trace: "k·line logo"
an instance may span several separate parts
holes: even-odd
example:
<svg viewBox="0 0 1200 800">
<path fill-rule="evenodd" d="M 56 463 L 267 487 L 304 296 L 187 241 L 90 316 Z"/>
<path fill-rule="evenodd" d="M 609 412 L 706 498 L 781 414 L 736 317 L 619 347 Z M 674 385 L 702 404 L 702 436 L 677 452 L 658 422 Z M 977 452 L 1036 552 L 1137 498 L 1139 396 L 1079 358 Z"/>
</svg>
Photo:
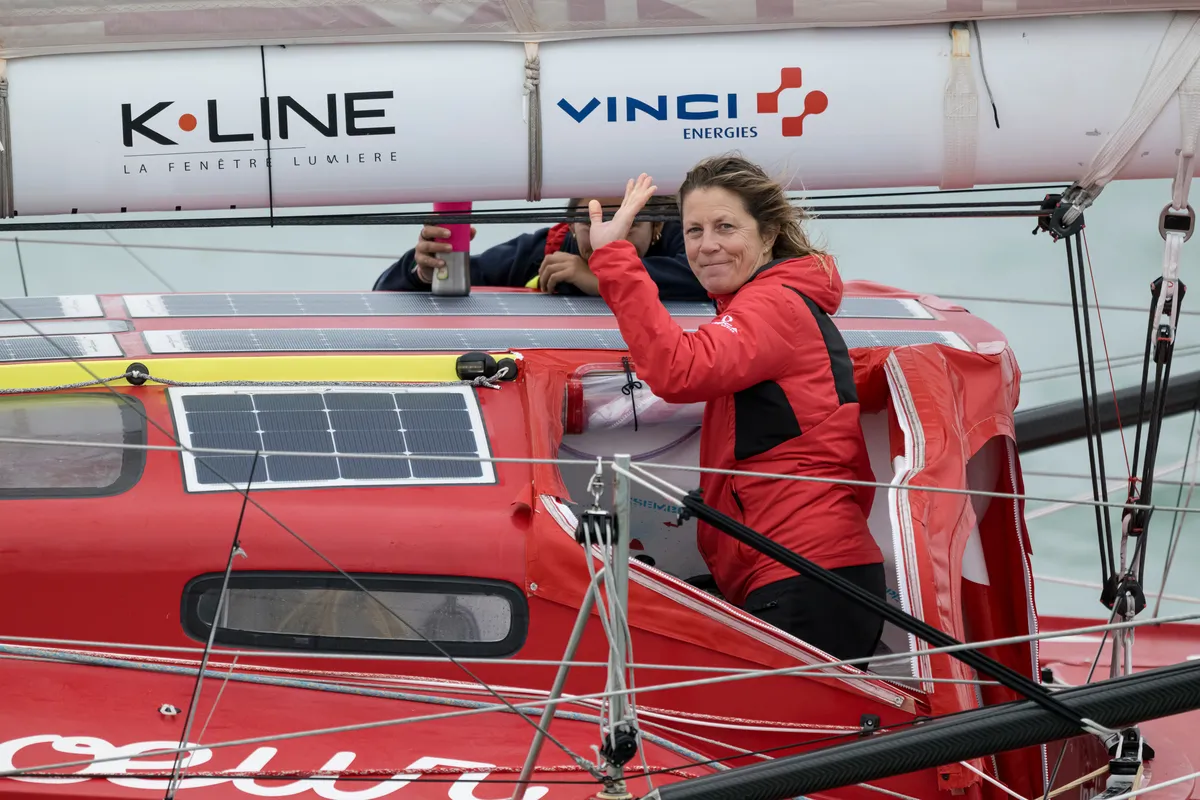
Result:
<svg viewBox="0 0 1200 800">
<path fill-rule="evenodd" d="M 393 99 L 393 91 L 327 93 L 324 112 L 314 112 L 291 96 L 263 97 L 259 99 L 259 116 L 257 130 L 221 130 L 219 101 L 215 99 L 207 99 L 206 128 L 208 142 L 216 144 L 273 140 L 274 134 L 281 140 L 288 140 L 293 131 L 293 115 L 323 137 L 356 136 L 388 135 L 396 133 L 392 125 L 369 124 L 365 121 L 386 117 L 385 108 L 369 107 L 369 102 Z M 146 141 L 163 146 L 176 146 L 181 143 L 172 137 L 184 137 L 174 132 L 175 127 L 183 134 L 193 134 L 199 126 L 198 118 L 191 112 L 181 113 L 173 127 L 163 114 L 176 103 L 168 99 L 136 111 L 131 103 L 121 104 L 123 147 L 145 146 Z"/>
<path fill-rule="evenodd" d="M 683 140 L 759 138 L 762 123 L 755 116 L 780 115 L 780 97 L 785 91 L 803 88 L 802 70 L 798 67 L 785 67 L 780 69 L 778 86 L 772 91 L 755 93 L 755 114 L 744 115 L 737 93 L 700 92 L 676 95 L 660 94 L 653 97 L 618 96 L 592 97 L 578 104 L 565 97 L 558 100 L 557 105 L 566 115 L 579 124 L 591 123 L 652 125 L 656 122 L 676 121 L 690 123 L 680 128 Z M 781 116 L 778 129 L 784 138 L 802 137 L 806 118 L 826 112 L 829 103 L 828 96 L 821 90 L 807 91 L 800 114 Z"/>
</svg>

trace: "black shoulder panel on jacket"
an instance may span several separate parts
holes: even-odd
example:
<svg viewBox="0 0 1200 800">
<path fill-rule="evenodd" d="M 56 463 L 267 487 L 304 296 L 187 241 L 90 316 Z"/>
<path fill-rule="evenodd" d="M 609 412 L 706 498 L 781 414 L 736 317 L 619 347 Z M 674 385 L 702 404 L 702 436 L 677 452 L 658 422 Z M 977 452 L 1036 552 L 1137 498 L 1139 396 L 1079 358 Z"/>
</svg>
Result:
<svg viewBox="0 0 1200 800">
<path fill-rule="evenodd" d="M 794 287 L 786 286 L 801 298 L 812 314 L 818 325 L 828 352 L 839 404 L 858 403 L 856 386 L 854 381 L 853 364 L 843 337 L 830 316 L 808 297 Z"/>
</svg>

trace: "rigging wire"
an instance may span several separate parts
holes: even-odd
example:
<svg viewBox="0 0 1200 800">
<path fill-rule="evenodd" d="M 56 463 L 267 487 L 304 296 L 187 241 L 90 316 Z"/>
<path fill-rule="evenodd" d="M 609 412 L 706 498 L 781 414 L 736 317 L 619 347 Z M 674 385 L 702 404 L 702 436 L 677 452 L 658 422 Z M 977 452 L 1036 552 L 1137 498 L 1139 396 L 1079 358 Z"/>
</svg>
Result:
<svg viewBox="0 0 1200 800">
<path fill-rule="evenodd" d="M 596 700 L 619 693 L 606 691 L 571 695 L 557 701 L 547 699 L 523 702 L 516 705 L 496 704 L 459 708 L 454 711 L 411 717 L 404 717 L 269 735 L 181 748 L 187 752 L 202 749 L 217 749 L 297 739 L 320 735 L 370 730 L 498 712 L 513 713 L 540 708 L 551 703 Z M 1157 626 L 1200 619 L 1200 613 L 1081 627 L 933 648 L 922 651 L 924 656 L 1025 643 L 1068 636 L 1139 628 L 1148 625 Z M 719 684 L 772 676 L 801 675 L 840 666 L 856 666 L 870 662 L 901 661 L 912 659 L 913 653 L 904 652 L 790 667 L 756 671 L 748 673 L 649 685 L 637 688 L 640 694 Z M 62 769 L 119 760 L 124 756 L 66 762 L 0 771 L 0 777 L 11 777 L 32 770 Z M 232 679 L 242 682 L 301 686 L 301 682 L 294 682 L 263 676 L 239 676 Z M 145 758 L 178 754 L 180 748 L 146 751 L 138 757 Z M 164 665 L 136 665 L 136 669 L 159 668 L 151 671 L 173 671 Z M 942 719 L 970 712 L 964 711 L 937 717 Z M 321 687 L 322 691 L 340 692 L 336 687 Z M 451 703 L 442 700 L 443 704 L 462 705 L 470 701 Z M 81 661 L 81 658 L 68 658 L 62 653 L 63 660 Z M 374 696 L 366 691 L 353 693 Z M 10 651 L 21 648 L 4 648 Z"/>
<path fill-rule="evenodd" d="M 953 487 L 915 486 L 905 489 L 913 493 L 924 492 L 1013 500 L 1144 511 L 1178 512 L 1183 514 L 1200 513 L 1200 508 L 1091 500 L 1075 498 L 1059 498 L 1023 493 L 1002 492 Z M 166 451 L 180 453 L 252 456 L 257 451 L 228 448 L 186 447 L 179 445 L 154 445 L 134 443 L 0 437 L 0 444 L 13 444 L 155 451 Z M 787 475 L 653 462 L 641 462 L 636 466 L 667 471 L 682 471 L 770 478 L 795 481 L 889 489 L 894 487 L 886 482 L 798 475 Z M 425 454 L 405 454 L 405 460 L 451 461 L 594 466 L 594 460 Z M 263 456 L 357 459 L 396 459 L 395 454 L 357 453 L 335 453 L 315 451 L 261 450 Z M 251 503 L 277 522 L 276 518 L 252 498 Z M 15 393 L 26 393 L 29 389 L 17 389 Z M 241 493 L 240 487 L 232 487 L 234 491 Z M 158 423 L 150 423 L 161 430 Z M 277 380 L 269 385 L 280 385 Z"/>
<path fill-rule="evenodd" d="M 1080 256 L 1080 277 L 1082 282 L 1084 263 L 1084 256 L 1086 256 L 1087 271 L 1089 276 L 1095 301 L 1097 318 L 1112 395 L 1112 399 L 1126 464 L 1127 473 L 1130 466 L 1128 450 L 1125 440 L 1124 427 L 1121 422 L 1119 403 L 1113 374 L 1112 361 L 1109 354 L 1102 316 L 1102 310 L 1099 304 L 1099 294 L 1096 284 L 1094 271 L 1087 243 L 1085 230 L 1081 230 L 1076 238 L 1077 252 Z M 1093 361 L 1092 371 L 1093 391 L 1096 391 Z M 1097 409 L 1097 428 L 1101 426 Z M 1083 251 L 1079 253 L 1079 247 L 1082 242 Z M 1091 353 L 1088 360 L 1091 361 Z"/>
<path fill-rule="evenodd" d="M 1172 517 L 1171 532 L 1168 544 L 1160 585 L 1152 615 L 1157 618 L 1159 612 L 1178 545 L 1186 518 L 1176 513 Z M 1188 490 L 1187 499 L 1183 504 L 1190 507 L 1197 480 L 1197 468 L 1200 463 L 1200 459 L 1194 460 L 1190 459 L 1192 450 L 1196 442 L 1195 435 L 1198 417 L 1200 417 L 1200 398 L 1198 398 L 1198 408 L 1193 411 L 1191 428 L 1188 438 L 1188 446 L 1185 456 L 1185 473 L 1188 460 L 1192 468 L 1192 475 Z M 1176 505 L 1179 506 L 1182 498 L 1184 481 L 1179 481 Z"/>
<path fill-rule="evenodd" d="M 577 210 L 568 212 L 557 209 L 536 209 L 516 212 L 483 209 L 460 212 L 400 212 L 369 214 L 298 214 L 262 216 L 188 217 L 147 220 L 115 219 L 81 221 L 70 219 L 41 222 L 5 222 L 0 225 L 0 233 L 61 230 L 73 231 L 266 227 L 293 226 L 352 226 L 499 223 L 510 224 L 552 223 L 586 221 L 586 214 Z M 892 205 L 851 205 L 807 208 L 808 215 L 827 220 L 938 219 L 1036 217 L 1044 213 L 1029 200 L 1010 203 L 908 204 Z M 655 210 L 640 212 L 635 218 L 639 221 L 679 221 L 678 212 Z"/>
<path fill-rule="evenodd" d="M 1200 508 L 1101 501 L 1075 498 L 1059 498 L 1023 493 L 1002 492 L 953 487 L 916 486 L 905 489 L 913 493 L 924 492 L 1031 502 L 1053 503 L 1128 510 L 1174 512 L 1186 514 L 1200 513 Z M 155 451 L 166 451 L 180 453 L 252 456 L 257 451 L 228 448 L 186 447 L 179 445 L 155 445 L 131 443 L 0 437 L 0 444 L 13 444 Z M 682 471 L 770 478 L 794 481 L 890 489 L 895 487 L 885 482 L 734 470 L 652 462 L 639 462 L 637 466 L 668 471 Z M 488 462 L 495 463 L 594 465 L 594 460 L 511 457 L 487 457 L 460 455 L 423 454 L 405 454 L 405 460 Z M 260 450 L 263 456 L 357 459 L 396 459 L 395 454 L 355 453 L 335 453 L 314 451 Z M 250 502 L 276 521 L 255 499 Z M 235 491 L 241 493 L 240 487 L 232 487 Z"/>
<path fill-rule="evenodd" d="M 254 476 L 260 457 L 256 452 L 252 463 L 246 491 L 243 496 L 238 519 L 236 524 L 232 542 L 228 550 L 227 561 L 210 631 L 199 665 L 193 690 L 180 741 L 181 748 L 188 742 L 198 706 L 203 684 L 203 679 L 210 656 L 226 599 L 229 582 L 234 560 L 241 550 L 240 537 Z M 173 800 L 178 785 L 178 778 L 184 759 L 181 754 L 174 761 L 164 800 Z"/>
<path fill-rule="evenodd" d="M 90 648 L 107 648 L 111 650 L 143 650 L 161 652 L 200 653 L 204 648 L 119 642 L 111 642 L 16 636 L 0 634 L 0 643 L 9 642 L 76 654 L 91 652 Z M 233 657 L 233 663 L 219 665 L 234 668 L 238 659 L 255 656 L 273 659 L 285 658 L 349 660 L 353 661 L 372 660 L 426 662 L 441 662 L 438 656 L 408 656 L 365 653 L 234 650 L 214 648 L 212 653 Z M 380 673 L 356 673 L 248 664 L 243 663 L 240 668 L 248 673 L 261 672 L 291 675 L 326 675 L 335 678 L 348 678 L 385 681 L 388 685 L 429 682 L 427 678 Z M 841 680 L 879 680 L 895 683 L 937 683 L 971 685 L 999 685 L 992 681 L 972 679 L 933 677 L 917 678 L 881 673 L 854 674 L 839 672 L 813 674 L 817 677 L 831 677 Z M 468 663 L 485 663 L 495 666 L 538 666 L 607 669 L 607 662 L 541 659 L 500 659 L 479 657 L 458 659 Z M 736 674 L 756 671 L 744 668 L 648 663 L 629 663 L 630 669 Z M 105 657 L 135 662 L 187 664 L 195 662 L 184 659 L 105 652 Z M 482 694 L 473 684 L 465 683 L 454 691 L 465 694 Z M 1200 597 L 1183 599 L 1200 604 Z M 646 714 L 662 710 L 645 707 Z M 444 689 L 448 681 L 438 680 L 438 685 Z M 796 725 L 792 723 L 772 722 L 771 725 Z M 723 720 L 728 718 L 705 715 L 712 719 Z M 13 657 L 0 652 L 0 658 Z M 1052 581 L 1065 579 L 1047 578 Z"/>
</svg>

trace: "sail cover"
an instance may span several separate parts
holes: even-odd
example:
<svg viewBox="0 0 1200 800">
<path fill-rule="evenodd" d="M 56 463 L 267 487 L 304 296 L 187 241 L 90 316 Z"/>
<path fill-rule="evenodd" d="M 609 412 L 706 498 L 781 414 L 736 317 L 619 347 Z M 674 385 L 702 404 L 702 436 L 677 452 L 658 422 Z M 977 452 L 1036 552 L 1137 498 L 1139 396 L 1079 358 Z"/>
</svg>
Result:
<svg viewBox="0 0 1200 800">
<path fill-rule="evenodd" d="M 514 40 L 527 41 L 652 34 L 707 33 L 818 26 L 841 27 L 946 22 L 976 19 L 1133 11 L 1200 9 L 1200 0 L 863 0 L 851 3 L 822 0 L 374 0 L 125 0 L 107 3 L 96 0 L 0 0 L 0 57 L 9 58 L 42 54 L 276 43 L 343 43 L 362 41 Z"/>
</svg>

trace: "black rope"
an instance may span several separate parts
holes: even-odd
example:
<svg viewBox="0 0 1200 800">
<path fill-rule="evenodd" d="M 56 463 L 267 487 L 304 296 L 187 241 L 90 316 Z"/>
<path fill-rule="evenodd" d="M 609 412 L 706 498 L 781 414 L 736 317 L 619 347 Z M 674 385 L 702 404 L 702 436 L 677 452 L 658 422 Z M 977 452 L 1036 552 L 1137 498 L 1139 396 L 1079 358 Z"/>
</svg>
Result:
<svg viewBox="0 0 1200 800">
<path fill-rule="evenodd" d="M 585 221 L 588 217 L 582 212 L 565 212 L 560 209 L 536 209 L 513 212 L 482 210 L 467 212 L 414 212 L 367 214 L 274 214 L 273 200 L 268 216 L 184 217 L 167 216 L 154 220 L 117 218 L 98 220 L 81 220 L 69 218 L 35 222 L 16 221 L 0 223 L 0 236 L 7 232 L 217 228 L 233 227 L 410 225 L 483 224 L 523 224 Z M 1039 209 L 1009 206 L 1004 208 L 965 206 L 911 209 L 905 205 L 889 206 L 841 206 L 832 212 L 819 207 L 807 207 L 805 211 L 824 220 L 938 219 L 1031 217 L 1044 214 Z M 670 222 L 679 221 L 679 213 L 660 210 L 637 215 L 636 220 Z M 855 210 L 860 208 L 885 210 Z"/>
<path fill-rule="evenodd" d="M 1066 238 L 1065 244 L 1080 380 L 1093 500 L 1108 502 L 1107 481 L 1103 463 L 1103 448 L 1095 386 L 1094 366 L 1092 362 L 1093 353 L 1090 334 L 1090 324 L 1081 325 L 1081 305 L 1084 318 L 1090 317 L 1086 301 L 1086 288 L 1080 304 L 1080 290 L 1084 287 L 1077 287 L 1076 273 L 1070 238 Z M 1101 586 L 1107 585 L 1114 573 L 1115 557 L 1111 529 L 1111 521 L 1108 509 L 1097 504 L 1094 508 L 1101 562 Z M 1084 329 L 1087 333 L 1087 365 L 1091 366 L 1092 386 L 1088 385 L 1088 370 L 1085 366 Z M 1079 282 L 1083 283 L 1083 264 L 1081 260 Z M 1096 458 L 1098 448 L 1100 452 L 1099 465 Z"/>
<path fill-rule="evenodd" d="M 14 238 L 15 251 L 17 259 L 24 297 L 28 297 L 29 293 L 23 259 L 18 238 Z"/>
<path fill-rule="evenodd" d="M 265 60 L 265 47 L 260 45 L 260 55 L 262 74 L 262 97 L 264 121 L 263 132 L 267 147 L 266 171 L 268 179 L 268 195 L 269 207 L 268 219 L 270 227 L 274 227 L 274 215 L 273 176 L 271 142 L 272 138 L 269 117 L 270 112 L 269 103 L 269 96 L 267 82 L 267 70 Z"/>
<path fill-rule="evenodd" d="M 634 431 L 638 431 L 638 425 L 635 390 L 643 388 L 643 382 L 634 379 L 631 367 L 631 362 L 629 357 L 622 357 L 622 362 L 626 380 L 626 384 L 621 388 L 622 393 L 630 397 L 633 412 L 634 426 Z"/>
</svg>

